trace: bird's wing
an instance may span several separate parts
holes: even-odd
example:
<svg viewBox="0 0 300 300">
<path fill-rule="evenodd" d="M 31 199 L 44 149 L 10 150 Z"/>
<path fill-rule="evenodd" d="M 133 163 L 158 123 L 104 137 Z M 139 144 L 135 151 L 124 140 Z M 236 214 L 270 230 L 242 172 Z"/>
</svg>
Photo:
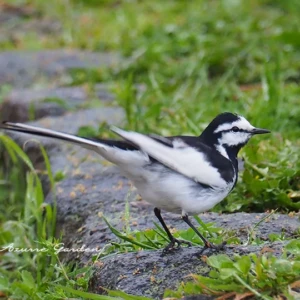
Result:
<svg viewBox="0 0 300 300">
<path fill-rule="evenodd" d="M 226 187 L 227 183 L 221 176 L 217 169 L 212 166 L 204 153 L 185 143 L 180 137 L 168 139 L 169 138 L 158 138 L 156 135 L 154 138 L 135 132 L 128 132 L 115 127 L 110 128 L 125 140 L 135 145 L 142 151 L 169 168 L 177 172 L 202 184 L 217 188 L 221 188 Z M 171 147 L 169 140 L 172 143 Z"/>
</svg>

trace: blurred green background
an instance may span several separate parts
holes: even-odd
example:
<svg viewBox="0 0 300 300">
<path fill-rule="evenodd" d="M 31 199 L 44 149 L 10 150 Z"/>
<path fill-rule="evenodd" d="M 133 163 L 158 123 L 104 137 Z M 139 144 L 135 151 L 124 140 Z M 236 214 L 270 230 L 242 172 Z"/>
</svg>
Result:
<svg viewBox="0 0 300 300">
<path fill-rule="evenodd" d="M 254 126 L 271 129 L 271 135 L 253 138 L 241 154 L 245 160 L 245 170 L 241 174 L 238 185 L 229 197 L 213 209 L 219 212 L 233 212 L 237 211 L 260 212 L 276 209 L 285 213 L 299 210 L 300 204 L 300 0 L 253 0 L 249 1 L 237 0 L 158 1 L 60 0 L 49 1 L 37 0 L 0 1 L 0 11 L 13 16 L 5 21 L 0 19 L 0 51 L 19 51 L 53 49 L 78 49 L 95 52 L 119 53 L 122 58 L 118 64 L 111 67 L 72 70 L 67 81 L 58 82 L 59 85 L 83 86 L 93 92 L 96 83 L 105 83 L 115 95 L 115 100 L 108 105 L 123 107 L 126 113 L 125 128 L 164 135 L 190 134 L 198 135 L 214 116 L 226 110 L 244 115 Z M 0 226 L 8 221 L 22 219 L 24 212 L 23 208 L 26 183 L 19 163 L 10 163 L 9 172 L 3 163 L 0 168 Z M 1 102 L 13 87 L 6 85 L 0 87 Z M 101 127 L 92 131 L 94 135 L 107 136 Z M 9 236 L 17 227 L 2 227 Z M 92 98 L 88 106 L 93 107 L 98 104 Z M 34 85 L 45 85 L 38 82 Z"/>
</svg>

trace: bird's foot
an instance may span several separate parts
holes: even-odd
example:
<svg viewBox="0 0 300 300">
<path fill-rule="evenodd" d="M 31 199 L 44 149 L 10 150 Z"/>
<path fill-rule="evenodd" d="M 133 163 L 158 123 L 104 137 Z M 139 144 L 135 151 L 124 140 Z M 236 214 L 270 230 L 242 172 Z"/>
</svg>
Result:
<svg viewBox="0 0 300 300">
<path fill-rule="evenodd" d="M 216 245 L 207 241 L 207 244 L 206 242 L 203 248 L 200 252 L 201 253 L 197 253 L 196 256 L 198 256 L 202 255 L 205 251 L 209 249 L 215 252 L 222 251 L 220 250 L 224 250 L 226 249 L 226 245 L 227 243 L 225 241 L 220 244 Z"/>
<path fill-rule="evenodd" d="M 163 253 L 162 254 L 164 255 L 174 251 L 180 249 L 182 244 L 186 244 L 189 247 L 193 246 L 192 245 L 192 243 L 188 241 L 177 239 L 173 238 L 170 243 L 163 249 Z"/>
</svg>

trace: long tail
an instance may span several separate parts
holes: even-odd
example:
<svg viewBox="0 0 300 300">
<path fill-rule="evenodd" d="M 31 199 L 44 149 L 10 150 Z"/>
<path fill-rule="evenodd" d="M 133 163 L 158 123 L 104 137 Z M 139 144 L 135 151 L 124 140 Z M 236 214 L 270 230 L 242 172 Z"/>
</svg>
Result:
<svg viewBox="0 0 300 300">
<path fill-rule="evenodd" d="M 37 136 L 52 138 L 73 143 L 81 146 L 87 149 L 95 151 L 107 160 L 115 164 L 120 165 L 124 165 L 141 166 L 149 162 L 148 156 L 137 150 L 140 149 L 129 142 L 113 140 L 92 140 L 74 135 L 52 130 L 28 125 L 19 123 L 14 123 L 5 121 L 0 125 L 0 129 L 16 132 L 31 134 Z"/>
<path fill-rule="evenodd" d="M 14 123 L 5 121 L 0 125 L 0 129 L 4 129 L 9 131 L 20 132 L 45 137 L 57 139 L 69 142 L 80 145 L 85 148 L 93 150 L 97 150 L 100 148 L 104 149 L 107 148 L 106 145 L 88 139 L 65 133 L 48 129 L 42 128 L 37 127 L 19 123 Z"/>
</svg>

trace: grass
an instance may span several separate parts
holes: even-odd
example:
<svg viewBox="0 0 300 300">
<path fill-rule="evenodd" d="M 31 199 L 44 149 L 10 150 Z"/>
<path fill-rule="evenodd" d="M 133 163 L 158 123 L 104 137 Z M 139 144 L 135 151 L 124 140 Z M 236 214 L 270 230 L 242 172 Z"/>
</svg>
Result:
<svg viewBox="0 0 300 300">
<path fill-rule="evenodd" d="M 231 258 L 226 255 L 221 254 L 209 257 L 206 262 L 212 268 L 208 277 L 197 275 L 191 275 L 193 281 L 188 282 L 180 286 L 177 291 L 166 291 L 165 296 L 172 296 L 180 299 L 183 295 L 204 294 L 208 294 L 218 296 L 222 299 L 230 298 L 239 296 L 241 300 L 248 297 L 256 297 L 260 299 L 269 300 L 280 295 L 288 299 L 292 299 L 297 294 L 291 289 L 299 287 L 299 273 L 300 269 L 299 252 L 300 240 L 294 240 L 285 247 L 285 251 L 280 258 L 268 255 L 259 255 L 253 254 L 242 256 L 237 255 Z"/>
<path fill-rule="evenodd" d="M 133 232 L 129 227 L 126 233 L 120 231 L 113 227 L 105 217 L 103 218 L 114 235 L 119 238 L 120 242 L 113 242 L 106 252 L 102 253 L 102 258 L 113 252 L 124 253 L 138 251 L 145 249 L 146 250 L 154 250 L 163 248 L 170 242 L 163 228 L 158 224 L 154 222 L 154 229 L 149 229 L 145 231 L 134 230 Z M 235 232 L 226 230 L 215 226 L 213 223 L 204 224 L 199 217 L 195 216 L 195 219 L 199 226 L 200 233 L 205 237 L 209 239 L 209 241 L 215 244 L 221 244 L 224 240 L 228 244 L 238 244 L 242 241 L 236 237 Z M 173 233 L 174 237 L 183 240 L 191 242 L 192 245 L 197 246 L 204 246 L 203 242 L 195 232 L 190 228 L 186 230 L 175 230 Z"/>
<path fill-rule="evenodd" d="M 0 41 L 0 50 L 34 50 L 64 48 L 78 48 L 93 51 L 118 51 L 125 57 L 121 63 L 110 68 L 83 70 L 75 68 L 61 84 L 84 85 L 93 94 L 94 84 L 101 83 L 108 85 L 117 98 L 112 105 L 122 106 L 126 114 L 126 128 L 143 132 L 151 132 L 164 135 L 183 134 L 198 134 L 217 113 L 224 111 L 232 111 L 244 115 L 253 125 L 270 129 L 273 133 L 267 137 L 257 137 L 250 142 L 241 154 L 245 159 L 245 170 L 241 174 L 238 185 L 228 198 L 213 209 L 219 212 L 252 211 L 261 212 L 274 209 L 284 213 L 300 210 L 300 137 L 299 73 L 300 65 L 300 5 L 298 0 L 226 1 L 116 1 L 76 0 L 49 1 L 35 0 L 5 0 L 6 4 L 30 8 L 37 13 L 12 19 L 0 26 L 3 34 L 14 28 L 23 28 L 37 18 L 39 24 L 45 20 L 56 20 L 61 23 L 61 30 L 53 34 L 33 29 L 20 31 L 14 35 L 4 34 Z M 28 159 L 19 148 L 5 136 L 0 136 L 6 150 L 1 151 L 2 159 L 0 170 L 0 247 L 13 243 L 17 247 L 33 246 L 47 249 L 47 253 L 0 253 L 0 291 L 17 299 L 46 299 L 76 297 L 84 299 L 110 299 L 86 293 L 91 270 L 65 265 L 53 251 L 53 245 L 61 241 L 53 239 L 56 209 L 45 204 L 40 182 Z M 293 250 L 292 243 L 281 258 L 248 256 L 233 258 L 216 257 L 208 261 L 213 270 L 203 287 L 198 283 L 205 279 L 195 276 L 194 281 L 181 287 L 172 294 L 177 295 L 208 291 L 221 292 L 217 285 L 220 280 L 230 286 L 264 297 L 272 297 L 271 288 L 276 285 L 278 294 L 288 295 L 288 285 L 295 283 L 295 275 L 299 267 L 299 254 Z M 155 230 L 144 232 L 114 232 L 122 241 L 108 247 L 105 256 L 113 252 L 136 251 L 142 248 L 152 249 L 161 248 L 165 242 L 165 236 L 157 226 Z M 233 243 L 237 241 L 233 234 L 208 224 L 208 228 L 213 231 L 213 241 L 218 242 L 225 239 Z M 80 134 L 106 136 L 105 124 L 100 124 L 98 128 L 82 128 Z M 199 243 L 190 230 L 175 233 L 180 237 Z M 0 103 L 12 87 L 3 85 L 0 90 Z M 234 275 L 234 279 L 225 278 L 221 266 L 226 263 L 227 272 Z M 57 103 L 68 109 L 67 103 L 57 98 L 44 100 Z M 127 299 L 125 294 L 112 292 L 110 296 Z M 247 266 L 250 276 L 238 268 Z M 65 175 L 59 174 L 57 178 L 51 179 L 52 184 Z M 201 232 L 207 236 L 206 230 L 199 223 Z M 91 100 L 89 106 L 95 107 L 95 101 Z M 47 173 L 51 176 L 49 163 Z M 282 238 L 274 235 L 273 240 Z"/>
<path fill-rule="evenodd" d="M 51 205 L 45 201 L 41 182 L 28 157 L 16 143 L 6 136 L 0 135 L 1 144 L 5 147 L 9 155 L 8 163 L 11 164 L 10 169 L 14 172 L 16 165 L 24 164 L 27 168 L 26 176 L 19 171 L 18 176 L 22 175 L 23 179 L 18 178 L 18 181 L 24 183 L 25 187 L 18 187 L 17 192 L 24 192 L 24 198 L 19 195 L 16 200 L 13 193 L 5 194 L 4 207 L 14 208 L 13 212 L 8 209 L 1 211 L 0 236 L 0 297 L 6 297 L 10 299 L 34 300 L 47 299 L 65 299 L 77 296 L 81 299 L 110 300 L 117 300 L 121 297 L 97 295 L 87 292 L 88 283 L 93 271 L 91 266 L 82 267 L 64 264 L 60 259 L 58 250 L 61 246 L 61 240 L 55 238 L 56 214 L 56 207 L 55 196 Z M 40 146 L 43 154 L 50 183 L 53 187 L 55 182 L 51 172 L 51 167 L 44 148 Z M 126 296 L 122 299 L 130 299 L 130 295 Z"/>
</svg>

